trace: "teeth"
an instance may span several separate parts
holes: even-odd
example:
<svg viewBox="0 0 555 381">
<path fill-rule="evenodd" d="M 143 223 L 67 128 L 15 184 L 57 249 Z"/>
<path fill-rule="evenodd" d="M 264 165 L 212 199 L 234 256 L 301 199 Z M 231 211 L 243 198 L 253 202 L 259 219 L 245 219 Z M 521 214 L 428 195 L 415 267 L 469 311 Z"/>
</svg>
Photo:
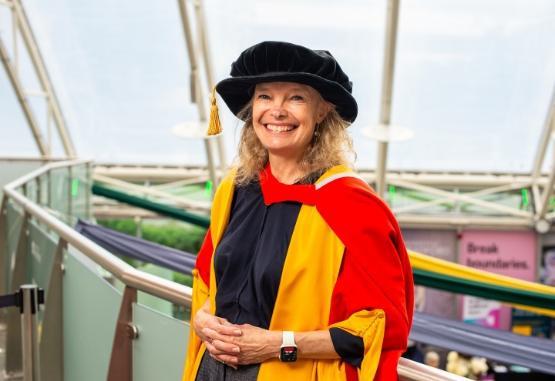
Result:
<svg viewBox="0 0 555 381">
<path fill-rule="evenodd" d="M 267 124 L 266 127 L 270 130 L 274 132 L 285 132 L 290 131 L 294 129 L 294 126 L 289 125 L 287 126 L 281 126 L 269 124 Z"/>
</svg>

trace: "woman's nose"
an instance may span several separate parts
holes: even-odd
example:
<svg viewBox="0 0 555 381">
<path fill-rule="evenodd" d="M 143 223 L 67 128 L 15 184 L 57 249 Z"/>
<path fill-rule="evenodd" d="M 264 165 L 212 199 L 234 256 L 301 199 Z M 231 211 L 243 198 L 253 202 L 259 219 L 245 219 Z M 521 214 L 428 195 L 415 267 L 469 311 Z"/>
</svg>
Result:
<svg viewBox="0 0 555 381">
<path fill-rule="evenodd" d="M 278 106 L 274 106 L 270 111 L 270 115 L 275 118 L 278 119 L 283 118 L 287 116 L 287 111 L 280 105 L 276 105 Z"/>
</svg>

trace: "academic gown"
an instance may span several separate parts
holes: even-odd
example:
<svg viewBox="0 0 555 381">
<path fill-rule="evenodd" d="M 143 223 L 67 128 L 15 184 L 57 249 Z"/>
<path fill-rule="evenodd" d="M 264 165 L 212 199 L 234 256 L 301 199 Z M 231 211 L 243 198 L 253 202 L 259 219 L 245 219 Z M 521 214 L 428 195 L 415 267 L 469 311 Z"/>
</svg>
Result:
<svg viewBox="0 0 555 381">
<path fill-rule="evenodd" d="M 268 166 L 260 175 L 260 182 L 265 204 L 287 201 L 302 202 L 287 253 L 269 326 L 273 330 L 309 331 L 337 327 L 361 338 L 364 344 L 364 356 L 359 369 L 342 360 L 310 360 L 300 359 L 294 363 L 281 363 L 277 359 L 262 363 L 257 380 L 276 380 L 288 376 L 292 379 L 313 380 L 397 380 L 397 361 L 405 348 L 412 318 L 413 292 L 412 273 L 398 224 L 386 204 L 373 193 L 370 187 L 344 166 L 336 166 L 325 172 L 315 184 L 290 186 L 279 183 L 272 175 Z M 212 314 L 216 308 L 215 297 L 218 291 L 214 267 L 214 250 L 219 244 L 228 223 L 234 190 L 232 173 L 221 184 L 214 199 L 210 228 L 198 257 L 194 272 L 192 317 L 209 298 Z M 194 380 L 205 347 L 191 328 L 184 380 Z"/>
</svg>

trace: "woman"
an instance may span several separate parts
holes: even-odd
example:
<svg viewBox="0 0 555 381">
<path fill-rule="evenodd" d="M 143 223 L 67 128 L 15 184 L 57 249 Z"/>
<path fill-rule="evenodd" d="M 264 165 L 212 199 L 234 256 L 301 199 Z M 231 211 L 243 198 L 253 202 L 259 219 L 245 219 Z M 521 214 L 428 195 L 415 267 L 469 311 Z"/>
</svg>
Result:
<svg viewBox="0 0 555 381">
<path fill-rule="evenodd" d="M 345 129 L 357 117 L 357 104 L 351 94 L 351 82 L 330 53 L 282 42 L 263 42 L 244 51 L 232 65 L 231 77 L 218 83 L 216 89 L 233 113 L 244 121 L 237 168 L 222 182 L 215 196 L 211 214 L 211 225 L 198 256 L 194 277 L 192 314 L 189 347 L 184 380 L 396 380 L 397 361 L 405 348 L 412 317 L 413 295 L 412 274 L 398 224 L 386 205 L 346 165 L 352 146 Z"/>
</svg>

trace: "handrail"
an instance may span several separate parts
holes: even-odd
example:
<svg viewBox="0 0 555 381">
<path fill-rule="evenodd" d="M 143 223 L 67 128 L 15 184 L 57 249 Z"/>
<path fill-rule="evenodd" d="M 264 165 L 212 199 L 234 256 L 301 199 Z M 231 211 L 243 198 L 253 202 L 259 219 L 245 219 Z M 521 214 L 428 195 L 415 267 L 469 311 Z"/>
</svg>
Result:
<svg viewBox="0 0 555 381">
<path fill-rule="evenodd" d="M 8 184 L 4 188 L 4 192 L 8 186 L 11 190 L 19 187 L 39 176 L 48 172 L 53 169 L 64 167 L 68 167 L 91 162 L 91 160 L 83 159 L 78 160 L 64 161 L 52 163 L 47 164 L 15 180 Z"/>
<path fill-rule="evenodd" d="M 469 381 L 469 379 L 461 376 L 456 375 L 440 369 L 435 368 L 401 357 L 398 364 L 398 373 L 401 380 L 407 379 L 411 381 Z"/>
<path fill-rule="evenodd" d="M 3 188 L 4 194 L 22 207 L 26 212 L 35 217 L 56 233 L 70 245 L 76 248 L 97 264 L 112 274 L 126 285 L 180 305 L 187 306 L 191 305 L 192 292 L 191 288 L 141 271 L 136 269 L 87 238 L 83 236 L 70 227 L 47 212 L 41 207 L 16 191 L 16 188 L 53 169 L 87 163 L 91 160 L 74 160 L 49 164 L 38 169 L 8 184 Z"/>
</svg>

